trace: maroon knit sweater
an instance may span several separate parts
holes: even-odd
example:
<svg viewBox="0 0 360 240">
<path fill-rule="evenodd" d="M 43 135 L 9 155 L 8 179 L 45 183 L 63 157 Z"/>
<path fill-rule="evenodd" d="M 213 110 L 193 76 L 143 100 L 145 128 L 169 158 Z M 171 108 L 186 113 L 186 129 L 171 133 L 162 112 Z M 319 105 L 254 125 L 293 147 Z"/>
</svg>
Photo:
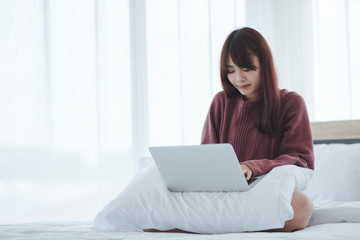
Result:
<svg viewBox="0 0 360 240">
<path fill-rule="evenodd" d="M 291 164 L 307 168 L 314 169 L 313 143 L 308 115 L 305 103 L 302 97 L 296 93 L 285 90 L 281 90 L 280 94 L 281 98 L 280 119 L 280 127 L 275 136 L 270 136 L 260 132 L 253 121 L 255 109 L 259 107 L 259 102 L 250 102 L 244 101 L 241 95 L 237 95 L 230 98 L 227 98 L 224 91 L 217 93 L 212 102 L 206 119 L 202 134 L 202 144 L 221 143 L 231 143 L 240 162 L 250 167 L 253 172 L 253 176 L 261 175 L 266 173 L 276 166 Z"/>
</svg>

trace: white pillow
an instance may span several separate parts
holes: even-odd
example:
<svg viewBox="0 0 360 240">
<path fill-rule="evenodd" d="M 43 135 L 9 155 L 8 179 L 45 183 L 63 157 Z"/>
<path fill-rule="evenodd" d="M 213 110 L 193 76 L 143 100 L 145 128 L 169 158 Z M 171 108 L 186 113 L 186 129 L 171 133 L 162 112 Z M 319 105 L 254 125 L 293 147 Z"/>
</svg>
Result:
<svg viewBox="0 0 360 240">
<path fill-rule="evenodd" d="M 360 182 L 360 144 L 356 143 L 357 144 L 322 144 L 314 146 L 315 162 L 315 170 L 314 175 L 305 192 L 311 199 L 316 200 L 352 201 L 360 201 L 360 190 L 359 186 Z"/>
<path fill-rule="evenodd" d="M 203 193 L 195 192 L 169 192 L 155 164 L 151 163 L 137 174 L 123 191 L 99 213 L 94 221 L 94 229 L 104 231 L 138 231 L 144 229 L 155 228 L 161 230 L 168 230 L 176 228 L 192 232 L 203 233 L 224 233 L 262 230 L 283 227 L 285 222 L 293 217 L 293 210 L 290 204 L 294 188 L 303 189 L 310 179 L 312 171 L 291 165 L 282 166 L 274 169 L 269 173 L 255 186 L 248 192 L 207 192 Z"/>
</svg>

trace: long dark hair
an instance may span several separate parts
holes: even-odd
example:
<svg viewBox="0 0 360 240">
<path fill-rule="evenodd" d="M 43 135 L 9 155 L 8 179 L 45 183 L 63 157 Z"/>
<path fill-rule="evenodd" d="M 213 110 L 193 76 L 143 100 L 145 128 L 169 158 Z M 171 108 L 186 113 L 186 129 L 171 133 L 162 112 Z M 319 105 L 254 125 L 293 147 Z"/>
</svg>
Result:
<svg viewBox="0 0 360 240">
<path fill-rule="evenodd" d="M 269 135 L 274 135 L 278 128 L 278 118 L 280 106 L 280 92 L 278 88 L 278 82 L 272 55 L 270 47 L 264 37 L 257 31 L 248 27 L 234 30 L 227 38 L 223 46 L 220 61 L 220 72 L 222 85 L 226 95 L 230 98 L 235 95 L 242 95 L 230 82 L 227 76 L 228 70 L 226 66 L 229 56 L 237 66 L 243 68 L 256 69 L 252 61 L 252 56 L 256 56 L 259 60 L 261 68 L 260 73 L 261 83 L 260 92 L 260 99 L 261 107 L 257 113 L 255 121 L 258 129 L 262 132 Z"/>
</svg>

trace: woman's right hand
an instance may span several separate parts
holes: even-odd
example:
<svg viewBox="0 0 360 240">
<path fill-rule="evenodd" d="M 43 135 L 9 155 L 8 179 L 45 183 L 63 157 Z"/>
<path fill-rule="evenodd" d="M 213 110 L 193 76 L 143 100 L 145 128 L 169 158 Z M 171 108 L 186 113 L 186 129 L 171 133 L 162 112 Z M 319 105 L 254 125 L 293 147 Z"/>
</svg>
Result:
<svg viewBox="0 0 360 240">
<path fill-rule="evenodd" d="M 253 173 L 251 169 L 251 168 L 244 164 L 240 164 L 243 172 L 247 181 L 250 180 L 251 176 L 252 178 Z"/>
</svg>

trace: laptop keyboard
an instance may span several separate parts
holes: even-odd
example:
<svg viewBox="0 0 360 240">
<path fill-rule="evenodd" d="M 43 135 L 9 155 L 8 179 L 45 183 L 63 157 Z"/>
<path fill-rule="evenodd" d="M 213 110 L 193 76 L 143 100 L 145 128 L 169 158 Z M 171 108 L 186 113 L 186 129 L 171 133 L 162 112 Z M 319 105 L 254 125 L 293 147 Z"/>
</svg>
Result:
<svg viewBox="0 0 360 240">
<path fill-rule="evenodd" d="M 252 177 L 254 178 L 249 178 L 251 179 L 247 180 L 247 182 L 249 185 L 254 182 L 257 178 L 258 177 Z"/>
</svg>

